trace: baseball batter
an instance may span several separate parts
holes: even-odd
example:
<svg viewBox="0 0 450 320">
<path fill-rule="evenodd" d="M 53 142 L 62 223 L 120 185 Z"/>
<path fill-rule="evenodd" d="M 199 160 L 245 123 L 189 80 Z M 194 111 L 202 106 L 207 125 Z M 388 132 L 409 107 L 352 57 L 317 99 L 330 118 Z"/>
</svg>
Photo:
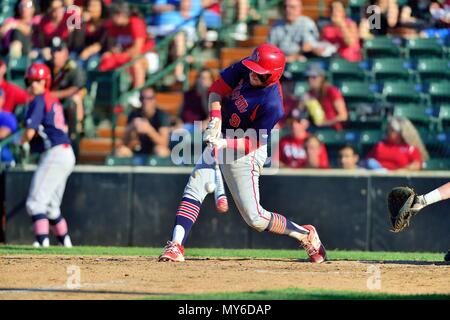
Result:
<svg viewBox="0 0 450 320">
<path fill-rule="evenodd" d="M 208 145 L 205 149 L 190 178 L 177 211 L 172 238 L 168 243 L 159 259 L 161 261 L 184 261 L 184 247 L 189 233 L 198 216 L 201 205 L 208 193 L 204 185 L 214 180 L 214 171 L 213 150 L 230 150 L 239 155 L 236 159 L 222 163 L 220 167 L 240 214 L 248 225 L 260 232 L 264 231 L 282 235 L 288 235 L 296 239 L 309 255 L 311 262 L 321 263 L 326 259 L 326 253 L 315 228 L 311 225 L 300 226 L 278 213 L 267 211 L 260 205 L 259 192 L 259 177 L 267 157 L 267 145 L 271 131 L 275 125 L 283 116 L 283 105 L 282 90 L 279 80 L 285 68 L 285 56 L 277 46 L 264 44 L 255 49 L 250 57 L 246 58 L 222 71 L 221 76 L 210 88 L 209 99 L 210 121 L 203 137 Z"/>
<path fill-rule="evenodd" d="M 26 128 L 22 138 L 22 144 L 29 143 L 32 152 L 41 153 L 38 166 L 33 176 L 26 204 L 26 209 L 32 219 L 36 241 L 32 244 L 36 247 L 49 247 L 49 231 L 50 227 L 60 243 L 66 247 L 72 246 L 66 221 L 61 214 L 60 207 L 67 180 L 75 165 L 75 158 L 68 135 L 68 129 L 60 101 L 49 92 L 51 81 L 50 69 L 44 64 L 36 63 L 30 66 L 26 74 L 27 86 L 34 98 L 28 106 L 26 117 Z"/>
</svg>

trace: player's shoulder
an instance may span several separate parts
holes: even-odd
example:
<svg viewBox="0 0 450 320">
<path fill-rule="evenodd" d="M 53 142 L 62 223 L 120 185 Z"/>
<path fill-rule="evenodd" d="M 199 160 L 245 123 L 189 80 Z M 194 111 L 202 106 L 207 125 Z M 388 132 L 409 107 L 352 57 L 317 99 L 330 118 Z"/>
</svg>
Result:
<svg viewBox="0 0 450 320">
<path fill-rule="evenodd" d="M 282 105 L 283 107 L 283 97 L 281 83 L 277 82 L 265 88 L 265 99 L 268 105 L 273 108 L 283 110 Z"/>
</svg>

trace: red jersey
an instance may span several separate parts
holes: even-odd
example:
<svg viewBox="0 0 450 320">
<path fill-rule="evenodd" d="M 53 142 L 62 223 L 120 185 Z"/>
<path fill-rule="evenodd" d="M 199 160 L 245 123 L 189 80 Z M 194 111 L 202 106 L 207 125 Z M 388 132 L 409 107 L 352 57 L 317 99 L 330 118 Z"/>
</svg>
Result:
<svg viewBox="0 0 450 320">
<path fill-rule="evenodd" d="M 0 95 L 4 95 L 4 104 L 2 108 L 3 111 L 13 113 L 16 107 L 16 106 L 28 103 L 30 96 L 27 91 L 16 85 L 8 82 L 4 80 L 0 85 Z"/>
<path fill-rule="evenodd" d="M 337 114 L 337 112 L 334 106 L 334 102 L 337 100 L 343 100 L 343 96 L 338 88 L 334 86 L 328 85 L 325 89 L 325 93 L 321 99 L 311 90 L 309 92 L 310 95 L 318 100 L 322 107 L 324 111 L 326 120 L 331 120 L 335 118 Z M 342 123 L 337 123 L 332 127 L 339 131 L 343 129 Z"/>
<path fill-rule="evenodd" d="M 381 141 L 376 144 L 368 154 L 367 158 L 374 158 L 381 164 L 383 168 L 390 170 L 402 169 L 414 162 L 422 162 L 422 157 L 419 150 L 413 146 L 406 144 L 395 144 L 385 141 Z"/>
<path fill-rule="evenodd" d="M 38 29 L 44 39 L 43 45 L 47 47 L 51 45 L 52 38 L 58 37 L 62 39 L 63 41 L 67 41 L 68 37 L 69 37 L 68 20 L 71 15 L 75 13 L 71 12 L 66 12 L 63 19 L 59 24 L 55 24 L 50 18 L 49 16 L 44 16 L 38 26 Z"/>
<path fill-rule="evenodd" d="M 108 35 L 116 39 L 116 44 L 123 49 L 127 49 L 131 47 L 137 39 L 145 39 L 144 45 L 141 51 L 143 53 L 152 49 L 154 45 L 154 41 L 148 37 L 147 32 L 147 27 L 145 21 L 139 17 L 135 16 L 130 16 L 129 23 L 125 26 L 115 26 L 113 23 L 109 24 L 109 30 Z"/>
<path fill-rule="evenodd" d="M 352 46 L 348 46 L 345 42 L 341 29 L 333 24 L 325 25 L 322 31 L 322 39 L 335 45 L 338 47 L 338 52 L 340 56 L 349 61 L 354 62 L 360 61 L 362 59 L 361 48 L 359 41 L 355 42 Z M 347 25 L 353 24 L 354 22 L 348 18 L 346 21 Z"/>
<path fill-rule="evenodd" d="M 280 156 L 280 161 L 287 166 L 291 168 L 307 168 L 307 155 L 304 143 L 307 137 L 303 139 L 294 138 L 293 136 L 286 136 L 281 139 L 279 144 Z M 319 168 L 329 168 L 329 161 L 327 152 L 324 144 L 322 142 L 319 158 Z"/>
</svg>

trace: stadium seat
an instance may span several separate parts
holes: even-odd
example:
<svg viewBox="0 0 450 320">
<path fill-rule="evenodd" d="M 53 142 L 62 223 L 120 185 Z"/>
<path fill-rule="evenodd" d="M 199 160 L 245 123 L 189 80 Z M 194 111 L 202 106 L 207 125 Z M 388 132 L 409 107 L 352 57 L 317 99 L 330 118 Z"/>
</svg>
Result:
<svg viewBox="0 0 450 320">
<path fill-rule="evenodd" d="M 298 97 L 300 97 L 306 93 L 309 89 L 309 85 L 307 82 L 301 81 L 295 83 L 294 91 L 294 95 Z"/>
<path fill-rule="evenodd" d="M 417 103 L 421 102 L 421 94 L 416 90 L 416 86 L 414 83 L 406 82 L 386 82 L 383 86 L 383 90 L 382 94 L 387 102 L 398 103 Z"/>
<path fill-rule="evenodd" d="M 421 105 L 413 104 L 397 104 L 394 109 L 393 115 L 395 116 L 407 118 L 417 126 L 423 128 L 433 129 L 437 122 L 437 118 L 433 117 L 433 110 L 429 107 L 425 107 Z"/>
<path fill-rule="evenodd" d="M 450 130 L 450 105 L 441 105 L 439 109 L 439 114 L 438 118 L 439 118 L 440 131 L 443 131 L 447 129 L 448 127 Z"/>
<path fill-rule="evenodd" d="M 11 81 L 15 82 L 19 84 L 22 83 L 23 80 L 27 69 L 30 64 L 30 61 L 27 56 L 23 56 L 19 58 L 12 58 L 8 56 L 6 60 L 7 60 L 7 67 L 8 65 L 7 74 L 7 79 Z"/>
<path fill-rule="evenodd" d="M 329 70 L 331 77 L 330 79 L 333 84 L 338 84 L 344 81 L 366 81 L 366 76 L 364 70 L 360 67 L 358 63 L 353 63 L 343 59 L 336 60 L 332 60 L 329 66 Z"/>
<path fill-rule="evenodd" d="M 450 170 L 450 159 L 446 158 L 434 158 L 427 160 L 424 164 L 423 169 L 428 170 Z"/>
<path fill-rule="evenodd" d="M 359 142 L 358 146 L 359 148 L 360 156 L 365 156 L 370 149 L 377 143 L 382 140 L 384 136 L 384 132 L 380 130 L 364 130 L 360 132 L 359 137 Z"/>
<path fill-rule="evenodd" d="M 365 42 L 363 47 L 363 51 L 365 59 L 370 59 L 368 60 L 383 58 L 399 58 L 401 54 L 399 47 L 392 38 L 388 37 L 379 37 L 372 39 Z"/>
<path fill-rule="evenodd" d="M 353 20 L 357 22 L 359 22 L 361 18 L 361 16 L 362 8 L 367 4 L 367 0 L 351 0 L 348 2 L 347 9 L 347 15 Z"/>
<path fill-rule="evenodd" d="M 433 57 L 438 58 L 444 58 L 444 50 L 442 45 L 434 38 L 419 38 L 407 40 L 405 47 L 406 51 L 406 57 L 413 60 L 421 58 L 429 58 Z"/>
<path fill-rule="evenodd" d="M 450 157 L 450 132 L 438 132 L 438 133 L 427 131 L 420 130 L 421 134 L 420 134 L 423 142 L 426 146 L 427 150 L 429 153 L 431 158 L 435 158 Z"/>
<path fill-rule="evenodd" d="M 284 74 L 285 77 L 295 81 L 306 81 L 306 77 L 305 73 L 309 65 L 313 63 L 319 63 L 325 70 L 328 69 L 328 62 L 324 59 L 308 59 L 308 62 L 296 62 L 287 64 L 286 67 Z"/>
<path fill-rule="evenodd" d="M 430 99 L 430 101 L 433 105 L 450 104 L 450 81 L 445 81 L 443 82 L 436 82 L 430 83 L 428 92 Z"/>
<path fill-rule="evenodd" d="M 308 65 L 308 63 L 304 62 L 293 62 L 295 63 L 290 63 L 286 65 L 285 76 L 295 81 L 300 81 L 298 80 L 305 81 L 306 79 L 305 74 L 304 74 L 307 69 Z"/>
<path fill-rule="evenodd" d="M 449 65 L 450 65 L 449 61 L 445 59 L 423 59 L 418 61 L 416 70 L 420 81 L 423 84 L 427 84 L 431 82 L 436 82 L 446 80 L 450 80 L 450 69 Z"/>
<path fill-rule="evenodd" d="M 342 94 L 349 109 L 353 109 L 357 104 L 364 103 L 370 103 L 374 102 L 376 98 L 375 95 L 370 88 L 369 84 L 361 82 L 343 82 L 340 87 Z"/>
<path fill-rule="evenodd" d="M 388 81 L 409 81 L 413 80 L 412 74 L 406 66 L 406 61 L 402 59 L 378 59 L 373 62 L 372 69 L 372 75 L 375 82 L 379 84 Z"/>
</svg>

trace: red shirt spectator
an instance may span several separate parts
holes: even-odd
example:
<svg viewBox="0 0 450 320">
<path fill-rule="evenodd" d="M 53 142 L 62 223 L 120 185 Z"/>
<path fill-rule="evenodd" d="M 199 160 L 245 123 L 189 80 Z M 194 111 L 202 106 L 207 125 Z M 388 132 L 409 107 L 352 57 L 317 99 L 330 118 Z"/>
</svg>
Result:
<svg viewBox="0 0 450 320">
<path fill-rule="evenodd" d="M 16 107 L 21 104 L 26 104 L 29 99 L 29 95 L 27 91 L 14 84 L 7 82 L 4 78 L 6 71 L 6 66 L 4 62 L 0 59 L 0 111 L 3 111 L 13 113 Z"/>
<path fill-rule="evenodd" d="M 399 144 L 393 143 L 385 140 L 380 142 L 375 145 L 369 153 L 367 157 L 369 158 L 373 158 L 379 162 L 383 168 L 390 170 L 395 170 L 402 169 L 414 162 L 422 162 L 422 157 L 418 149 L 405 143 Z"/>
<path fill-rule="evenodd" d="M 338 49 L 338 54 L 343 58 L 347 60 L 352 62 L 356 62 L 361 61 L 362 58 L 360 42 L 356 40 L 352 45 L 348 45 L 345 41 L 341 28 L 335 25 L 331 24 L 325 26 L 322 30 L 322 39 L 335 45 Z M 345 23 L 349 28 L 355 24 L 351 19 L 346 19 Z"/>
<path fill-rule="evenodd" d="M 75 11 L 66 12 L 63 0 L 52 0 L 46 14 L 42 18 L 42 19 L 38 25 L 36 25 L 36 30 L 34 30 L 34 45 L 39 48 L 48 47 L 51 45 L 51 42 L 54 37 L 58 37 L 67 42 L 70 32 L 68 26 L 68 21 L 75 12 Z"/>
<path fill-rule="evenodd" d="M 335 107 L 335 102 L 344 100 L 339 88 L 331 85 L 326 85 L 324 89 L 323 95 L 321 96 L 312 90 L 308 92 L 311 96 L 317 99 L 321 105 L 324 111 L 326 120 L 331 120 L 335 119 L 338 114 L 338 112 Z M 339 131 L 343 129 L 342 123 L 338 123 L 334 124 L 333 128 Z"/>
<path fill-rule="evenodd" d="M 344 5 L 339 1 L 333 1 L 330 5 L 331 19 L 331 23 L 323 27 L 321 35 L 322 39 L 334 45 L 338 48 L 338 53 L 345 59 L 354 62 L 359 61 L 362 59 L 358 27 L 355 22 L 348 18 L 346 16 Z"/>
<path fill-rule="evenodd" d="M 123 49 L 127 49 L 131 47 L 136 39 L 140 39 L 145 38 L 145 43 L 141 50 L 141 53 L 148 51 L 154 47 L 154 41 L 148 37 L 147 32 L 147 27 L 145 22 L 142 18 L 135 16 L 131 16 L 128 24 L 124 26 L 119 26 L 112 24 L 109 25 L 109 30 L 108 35 L 111 37 L 116 39 L 116 45 Z"/>
<path fill-rule="evenodd" d="M 325 72 L 321 65 L 317 63 L 313 63 L 308 68 L 305 74 L 306 74 L 310 91 L 302 98 L 306 101 L 312 98 L 317 100 L 320 104 L 323 110 L 324 118 L 320 123 L 315 124 L 321 127 L 332 127 L 339 131 L 343 129 L 342 122 L 347 121 L 348 117 L 348 113 L 344 99 L 339 89 L 329 83 L 326 78 Z"/>
<path fill-rule="evenodd" d="M 275 150 L 275 153 L 273 157 L 276 161 L 280 161 L 283 166 L 294 168 L 304 168 L 311 167 L 311 162 L 316 162 L 315 167 L 318 168 L 329 168 L 329 164 L 327 152 L 324 144 L 319 141 L 319 152 L 317 161 L 310 161 L 309 156 L 311 156 L 311 150 L 315 148 L 310 148 L 309 153 L 304 143 L 314 137 L 307 131 L 309 124 L 309 115 L 306 109 L 293 108 L 289 115 L 287 121 L 290 126 L 291 131 L 291 135 L 284 137 L 280 141 L 279 148 Z M 312 155 L 316 156 L 317 154 Z"/>
<path fill-rule="evenodd" d="M 280 161 L 286 166 L 292 168 L 304 168 L 308 167 L 308 162 L 307 153 L 305 147 L 305 142 L 306 138 L 302 139 L 296 138 L 292 136 L 288 136 L 281 139 L 279 147 L 280 151 Z M 322 143 L 320 148 L 319 161 L 319 168 L 329 168 L 329 161 L 328 156 L 325 145 Z M 308 133 L 307 137 L 311 136 Z"/>
</svg>

